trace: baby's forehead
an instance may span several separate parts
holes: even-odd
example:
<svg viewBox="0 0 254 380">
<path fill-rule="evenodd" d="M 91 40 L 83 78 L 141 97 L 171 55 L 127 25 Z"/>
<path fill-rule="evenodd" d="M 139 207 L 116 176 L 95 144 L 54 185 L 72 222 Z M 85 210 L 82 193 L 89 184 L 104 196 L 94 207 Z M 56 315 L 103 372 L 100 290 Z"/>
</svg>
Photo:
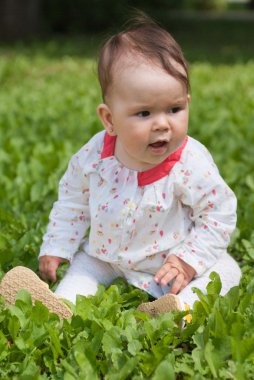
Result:
<svg viewBox="0 0 254 380">
<path fill-rule="evenodd" d="M 115 61 L 112 66 L 112 78 L 114 75 L 118 75 L 126 71 L 132 71 L 136 69 L 136 68 L 145 67 L 153 69 L 154 68 L 162 68 L 162 67 L 159 63 L 159 62 L 154 59 L 148 58 L 137 52 L 136 54 L 134 53 L 128 52 L 123 54 L 119 54 L 119 55 Z"/>
<path fill-rule="evenodd" d="M 127 68 L 136 66 L 141 64 L 145 64 L 149 62 L 148 58 L 143 55 L 139 52 L 132 52 L 134 51 L 124 49 L 123 51 L 119 51 L 113 63 L 113 67 L 116 68 Z"/>
<path fill-rule="evenodd" d="M 147 79 L 149 82 L 150 72 L 158 71 L 164 75 L 172 77 L 185 86 L 188 92 L 188 73 L 185 66 L 180 62 L 175 60 L 170 54 L 164 55 L 164 59 L 160 59 L 153 55 L 148 56 L 139 51 L 129 48 L 131 49 L 124 49 L 117 54 L 112 61 L 108 73 L 108 83 L 104 90 L 104 98 L 108 98 L 116 89 L 120 90 L 121 82 L 124 86 L 128 86 L 128 79 L 126 82 L 126 78 L 131 78 L 132 74 L 137 74 L 140 69 L 147 72 Z"/>
<path fill-rule="evenodd" d="M 112 67 L 112 71 L 111 75 L 112 83 L 122 74 L 126 75 L 126 71 L 130 73 L 138 69 L 143 68 L 147 70 L 152 70 L 150 71 L 158 70 L 162 71 L 166 74 L 172 76 L 172 74 L 168 72 L 158 59 L 147 57 L 137 52 L 128 52 L 125 54 L 121 54 L 115 62 Z M 186 74 L 185 68 L 177 62 L 170 56 L 168 58 L 169 62 L 176 70 L 184 75 Z"/>
</svg>

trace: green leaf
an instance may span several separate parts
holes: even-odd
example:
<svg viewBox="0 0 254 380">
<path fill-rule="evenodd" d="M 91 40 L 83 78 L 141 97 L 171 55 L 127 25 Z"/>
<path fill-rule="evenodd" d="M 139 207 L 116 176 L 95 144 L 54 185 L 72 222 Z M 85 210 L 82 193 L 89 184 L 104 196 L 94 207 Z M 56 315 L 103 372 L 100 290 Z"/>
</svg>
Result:
<svg viewBox="0 0 254 380">
<path fill-rule="evenodd" d="M 8 324 L 8 330 L 10 335 L 13 341 L 14 340 L 15 340 L 17 336 L 20 329 L 20 325 L 19 318 L 16 317 L 16 315 L 13 315 L 12 318 L 9 319 Z"/>
<path fill-rule="evenodd" d="M 244 339 L 235 339 L 233 336 L 231 339 L 232 351 L 232 355 L 234 359 L 240 363 L 243 363 L 251 354 L 253 357 L 254 347 L 254 337 L 252 337 Z"/>
<path fill-rule="evenodd" d="M 242 243 L 244 247 L 246 250 L 246 252 L 251 259 L 254 260 L 254 248 L 253 244 L 249 241 L 245 239 L 242 239 Z"/>
<path fill-rule="evenodd" d="M 108 331 L 106 331 L 103 337 L 102 341 L 102 345 L 103 351 L 104 351 L 106 356 L 108 355 L 110 356 L 114 353 L 121 353 L 122 351 L 121 331 L 122 330 L 118 327 L 113 327 Z"/>
<path fill-rule="evenodd" d="M 8 339 L 7 339 L 2 331 L 0 331 L 0 361 L 5 359 L 8 355 Z"/>
<path fill-rule="evenodd" d="M 206 288 L 208 294 L 214 294 L 219 295 L 222 287 L 221 281 L 219 276 L 216 272 L 212 272 L 209 277 L 211 280 L 208 284 Z"/>
<path fill-rule="evenodd" d="M 26 360 L 23 366 L 24 368 L 20 374 L 19 377 L 20 380 L 36 380 L 40 379 L 40 369 L 35 363 L 33 360 L 29 359 L 30 360 Z"/>
<path fill-rule="evenodd" d="M 83 353 L 80 349 L 74 349 L 74 356 L 79 367 L 79 378 L 86 379 L 97 380 L 99 379 L 96 373 L 95 374 L 95 369 L 91 364 L 86 355 L 84 351 Z"/>
<path fill-rule="evenodd" d="M 251 189 L 250 190 L 254 191 L 254 179 L 253 175 L 250 174 L 246 176 L 246 182 L 247 186 Z"/>
<path fill-rule="evenodd" d="M 168 360 L 163 360 L 158 366 L 155 371 L 154 375 L 152 376 L 152 380 L 175 380 L 175 372 L 172 363 Z"/>
<path fill-rule="evenodd" d="M 52 326 L 47 324 L 46 329 L 49 335 L 50 339 L 49 345 L 50 345 L 54 358 L 54 359 L 58 359 L 58 357 L 64 357 L 64 355 L 62 349 L 59 335 L 59 331 L 57 330 Z"/>
<path fill-rule="evenodd" d="M 128 344 L 128 351 L 129 351 L 131 355 L 135 356 L 142 348 L 142 346 L 141 342 L 138 341 L 140 340 L 133 340 L 129 343 Z"/>
<path fill-rule="evenodd" d="M 64 376 L 64 380 L 78 380 L 80 379 L 78 375 L 75 370 L 71 364 L 69 364 L 67 360 L 62 360 L 61 363 L 63 367 L 65 370 Z"/>
<path fill-rule="evenodd" d="M 205 346 L 204 356 L 207 361 L 208 364 L 210 369 L 213 376 L 213 378 L 218 378 L 218 371 L 222 364 L 222 359 L 221 361 L 220 353 L 216 350 L 211 341 L 210 339 Z"/>
<path fill-rule="evenodd" d="M 135 369 L 137 365 L 138 361 L 138 358 L 130 358 L 127 356 L 125 356 L 122 364 L 118 370 L 114 369 L 115 368 L 110 368 L 107 375 L 105 377 L 106 380 L 123 380 L 131 378 L 130 376 Z"/>
</svg>

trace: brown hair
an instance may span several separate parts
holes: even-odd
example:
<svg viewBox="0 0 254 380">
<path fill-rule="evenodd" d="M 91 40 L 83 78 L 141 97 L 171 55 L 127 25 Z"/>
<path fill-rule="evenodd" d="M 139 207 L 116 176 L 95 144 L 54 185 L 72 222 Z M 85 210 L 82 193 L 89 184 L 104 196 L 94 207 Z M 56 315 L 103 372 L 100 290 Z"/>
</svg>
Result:
<svg viewBox="0 0 254 380">
<path fill-rule="evenodd" d="M 105 99 L 109 88 L 113 81 L 113 72 L 114 66 L 123 53 L 134 53 L 153 62 L 158 62 L 167 72 L 178 80 L 182 82 L 188 91 L 190 87 L 187 62 L 180 47 L 171 34 L 157 24 L 149 17 L 140 12 L 137 16 L 130 20 L 126 29 L 114 35 L 103 44 L 99 52 L 98 61 L 98 76 L 102 92 L 103 99 Z M 177 63 L 183 68 L 185 73 L 178 70 L 173 63 Z"/>
</svg>

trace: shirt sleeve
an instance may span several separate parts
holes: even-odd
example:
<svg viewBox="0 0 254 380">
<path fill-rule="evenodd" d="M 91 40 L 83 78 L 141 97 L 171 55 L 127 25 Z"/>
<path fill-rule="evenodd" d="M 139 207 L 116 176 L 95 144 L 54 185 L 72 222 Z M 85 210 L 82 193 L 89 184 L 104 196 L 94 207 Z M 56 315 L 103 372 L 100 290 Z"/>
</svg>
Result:
<svg viewBox="0 0 254 380">
<path fill-rule="evenodd" d="M 189 232 L 186 238 L 169 253 L 174 254 L 183 260 L 194 268 L 197 276 L 201 275 L 215 264 L 219 257 L 228 247 L 230 240 L 230 236 L 235 228 L 236 224 L 236 207 L 237 203 L 236 198 L 233 192 L 224 181 L 220 175 L 216 166 L 208 152 L 201 155 L 190 163 L 189 169 L 182 170 L 183 174 L 181 183 L 178 183 L 178 199 L 182 206 L 187 208 L 191 224 L 188 230 Z"/>
<path fill-rule="evenodd" d="M 72 158 L 64 175 L 60 181 L 59 186 L 58 200 L 54 204 L 49 217 L 50 221 L 46 233 L 43 238 L 43 242 L 40 250 L 39 257 L 46 255 L 61 257 L 71 261 L 74 254 L 78 249 L 80 244 L 86 233 L 90 225 L 89 198 L 89 176 L 85 174 L 83 166 L 80 162 L 80 155 L 82 155 L 82 150 L 72 157 Z"/>
</svg>

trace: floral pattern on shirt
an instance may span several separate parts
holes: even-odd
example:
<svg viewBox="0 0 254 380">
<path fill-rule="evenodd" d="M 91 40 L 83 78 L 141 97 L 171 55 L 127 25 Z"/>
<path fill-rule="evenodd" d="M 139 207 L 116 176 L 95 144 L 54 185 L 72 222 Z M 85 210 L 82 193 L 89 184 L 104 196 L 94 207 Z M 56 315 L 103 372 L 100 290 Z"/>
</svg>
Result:
<svg viewBox="0 0 254 380">
<path fill-rule="evenodd" d="M 227 248 L 231 234 L 235 227 L 236 219 L 236 199 L 234 194 L 221 177 L 207 149 L 190 136 L 179 160 L 167 175 L 144 186 L 138 184 L 138 172 L 125 167 L 113 156 L 101 157 L 105 132 L 99 132 L 71 159 L 67 170 L 60 182 L 58 200 L 54 205 L 50 215 L 50 222 L 41 247 L 40 255 L 50 255 L 63 257 L 70 260 L 79 249 L 86 249 L 87 254 L 117 265 L 122 272 L 126 273 L 129 282 L 143 289 L 149 286 L 149 282 L 170 254 L 175 254 L 192 266 L 200 276 L 215 263 L 218 258 Z M 85 236 L 90 227 L 89 238 Z"/>
</svg>

